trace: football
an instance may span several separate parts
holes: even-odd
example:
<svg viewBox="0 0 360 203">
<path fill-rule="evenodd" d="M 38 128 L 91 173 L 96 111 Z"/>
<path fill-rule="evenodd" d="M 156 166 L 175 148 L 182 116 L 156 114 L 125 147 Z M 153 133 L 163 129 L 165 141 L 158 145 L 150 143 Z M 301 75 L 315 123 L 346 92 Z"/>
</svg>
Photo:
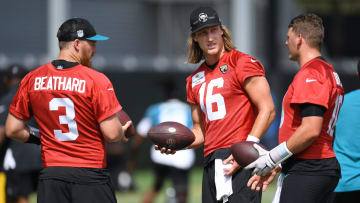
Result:
<svg viewBox="0 0 360 203">
<path fill-rule="evenodd" d="M 149 130 L 147 135 L 152 142 L 160 147 L 163 147 L 174 150 L 180 150 L 185 148 L 191 144 L 195 139 L 195 136 L 191 130 L 185 126 L 179 123 L 175 122 L 163 122 L 153 127 Z"/>
<path fill-rule="evenodd" d="M 259 143 L 254 142 L 250 141 L 242 141 L 236 143 L 231 146 L 231 151 L 233 156 L 236 161 L 241 167 L 245 167 L 249 164 L 256 160 L 259 156 L 259 154 L 257 150 L 253 145 L 256 144 L 267 150 L 266 147 Z"/>
<path fill-rule="evenodd" d="M 116 114 L 119 119 L 121 124 L 124 125 L 129 121 L 131 121 L 131 120 L 127 113 L 123 110 L 120 111 L 116 113 Z M 135 130 L 133 122 L 129 127 L 125 133 L 125 135 L 128 139 L 129 138 L 135 135 Z"/>
</svg>

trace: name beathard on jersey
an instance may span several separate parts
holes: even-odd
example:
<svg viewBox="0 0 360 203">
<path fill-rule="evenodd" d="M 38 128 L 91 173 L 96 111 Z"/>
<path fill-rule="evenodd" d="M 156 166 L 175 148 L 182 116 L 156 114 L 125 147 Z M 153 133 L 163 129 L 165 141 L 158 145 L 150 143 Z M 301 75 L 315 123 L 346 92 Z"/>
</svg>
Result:
<svg viewBox="0 0 360 203">
<path fill-rule="evenodd" d="M 76 78 L 67 77 L 63 77 L 55 76 L 51 77 L 44 76 L 46 77 L 35 77 L 34 85 L 34 89 L 35 91 L 44 90 L 57 90 L 74 91 L 80 93 L 84 93 L 86 88 L 86 82 L 87 81 Z"/>
</svg>

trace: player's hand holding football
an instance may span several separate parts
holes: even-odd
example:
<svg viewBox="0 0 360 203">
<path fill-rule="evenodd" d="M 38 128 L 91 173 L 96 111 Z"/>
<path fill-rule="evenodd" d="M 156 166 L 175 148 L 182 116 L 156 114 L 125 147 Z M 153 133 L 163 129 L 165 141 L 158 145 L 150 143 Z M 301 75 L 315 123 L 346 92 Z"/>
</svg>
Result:
<svg viewBox="0 0 360 203">
<path fill-rule="evenodd" d="M 279 164 L 294 154 L 287 148 L 286 142 L 283 142 L 276 147 L 274 148 L 270 151 L 268 151 L 256 144 L 254 144 L 254 146 L 257 150 L 259 154 L 259 158 L 245 167 L 246 170 L 254 168 L 253 173 L 254 174 L 261 175 L 263 176 L 268 174 L 275 166 Z"/>
<path fill-rule="evenodd" d="M 158 150 L 160 150 L 161 153 L 170 154 L 175 154 L 176 152 L 176 150 L 169 149 L 164 147 L 161 148 L 157 145 L 155 145 L 155 149 Z"/>
<path fill-rule="evenodd" d="M 129 128 L 132 124 L 132 121 L 127 121 L 125 125 L 122 126 L 122 129 L 124 133 L 124 135 L 121 140 L 121 142 L 128 142 L 128 136 L 127 138 L 126 133 Z"/>
<path fill-rule="evenodd" d="M 244 168 L 248 170 L 249 169 L 254 168 L 254 169 L 252 174 L 263 175 L 265 175 L 272 170 L 275 166 L 275 164 L 273 160 L 271 159 L 269 151 L 266 150 L 256 144 L 254 144 L 254 148 L 258 151 L 259 155 L 259 158 Z"/>
<path fill-rule="evenodd" d="M 162 122 L 157 125 L 152 127 L 148 132 L 148 136 L 152 141 L 155 145 L 155 149 L 158 150 L 162 153 L 169 154 L 175 154 L 177 150 L 182 150 L 187 148 L 190 144 L 194 142 L 195 136 L 191 130 L 182 124 L 177 122 L 168 121 L 166 122 Z"/>
</svg>

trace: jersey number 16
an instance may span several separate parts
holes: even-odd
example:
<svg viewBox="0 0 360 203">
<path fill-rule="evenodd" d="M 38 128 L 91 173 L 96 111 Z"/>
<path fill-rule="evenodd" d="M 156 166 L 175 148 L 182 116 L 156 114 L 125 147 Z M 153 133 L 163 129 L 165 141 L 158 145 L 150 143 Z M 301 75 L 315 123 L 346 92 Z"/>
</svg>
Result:
<svg viewBox="0 0 360 203">
<path fill-rule="evenodd" d="M 208 84 L 204 83 L 201 86 L 199 90 L 200 98 L 200 102 L 201 108 L 205 115 L 207 119 L 205 119 L 211 121 L 218 120 L 224 118 L 226 114 L 226 110 L 224 98 L 220 93 L 214 94 L 213 95 L 213 91 L 214 87 L 221 88 L 223 87 L 224 83 L 224 81 L 222 77 L 219 78 L 211 80 Z M 213 111 L 213 104 L 215 103 L 217 107 L 217 111 Z M 207 90 L 205 95 L 205 93 L 206 85 L 207 85 Z"/>
</svg>

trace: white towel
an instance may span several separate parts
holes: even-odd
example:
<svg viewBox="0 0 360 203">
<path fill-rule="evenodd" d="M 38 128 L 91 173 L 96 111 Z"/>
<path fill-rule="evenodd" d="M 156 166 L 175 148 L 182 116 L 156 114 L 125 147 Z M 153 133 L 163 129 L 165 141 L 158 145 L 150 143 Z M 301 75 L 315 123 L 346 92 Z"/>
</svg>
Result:
<svg viewBox="0 0 360 203">
<path fill-rule="evenodd" d="M 228 197 L 233 193 L 232 184 L 232 176 L 225 176 L 225 172 L 224 169 L 227 168 L 231 168 L 232 166 L 232 164 L 230 164 L 224 165 L 222 160 L 220 159 L 215 159 L 215 179 L 216 193 L 216 197 L 218 201 L 222 199 L 223 199 L 223 203 L 227 202 L 228 201 Z"/>
<path fill-rule="evenodd" d="M 279 178 L 278 176 L 277 188 L 274 195 L 272 202 L 273 203 L 278 203 L 280 202 L 280 198 L 283 182 L 285 177 L 284 173 L 280 173 Z"/>
<path fill-rule="evenodd" d="M 16 162 L 13 155 L 12 151 L 9 147 L 6 151 L 5 157 L 4 159 L 3 166 L 4 170 L 9 171 L 7 170 L 14 169 L 16 168 Z"/>
</svg>

